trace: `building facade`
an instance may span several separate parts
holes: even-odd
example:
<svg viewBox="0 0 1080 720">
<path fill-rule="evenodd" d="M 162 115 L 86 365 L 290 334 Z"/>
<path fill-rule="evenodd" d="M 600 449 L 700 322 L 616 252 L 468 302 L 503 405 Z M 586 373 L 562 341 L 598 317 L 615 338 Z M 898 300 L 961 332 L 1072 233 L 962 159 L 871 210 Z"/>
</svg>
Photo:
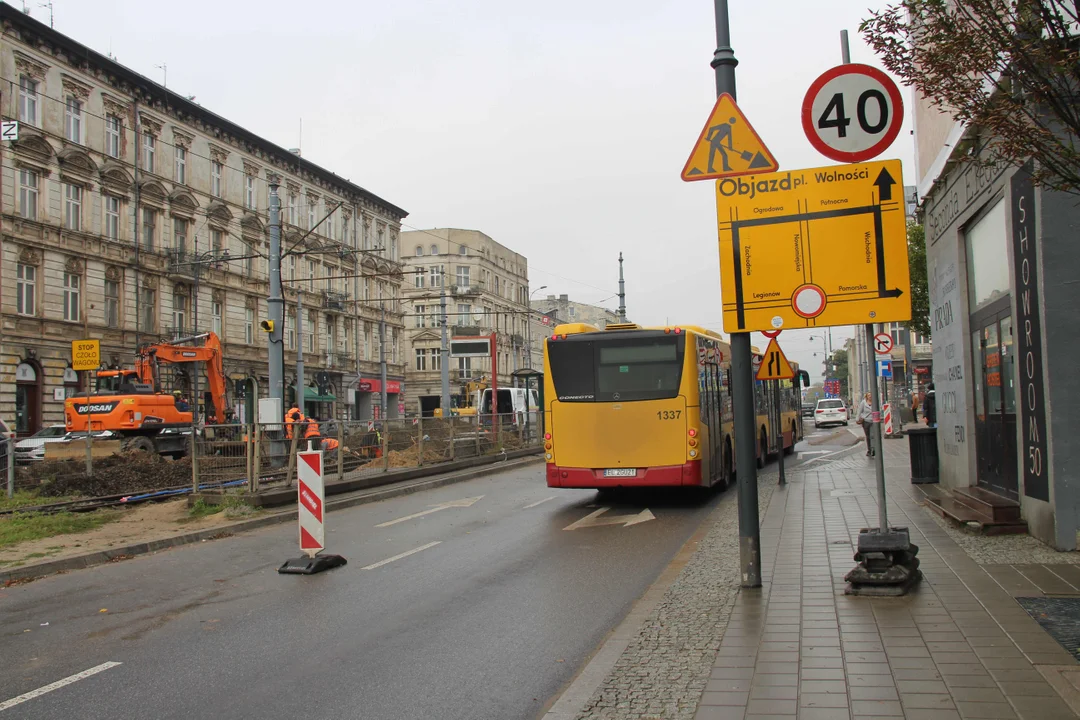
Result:
<svg viewBox="0 0 1080 720">
<path fill-rule="evenodd" d="M 308 403 L 316 414 L 361 417 L 377 406 L 380 322 L 384 317 L 388 373 L 398 386 L 403 382 L 401 276 L 397 238 L 405 211 L 352 183 L 218 116 L 8 6 L 0 4 L 2 115 L 19 121 L 18 139 L 0 147 L 0 231 L 3 235 L 0 262 L 0 414 L 24 434 L 63 420 L 64 398 L 85 391 L 84 378 L 71 369 L 71 341 L 86 338 L 100 339 L 103 366 L 130 367 L 136 346 L 212 332 L 222 338 L 231 405 L 240 420 L 254 420 L 257 398 L 268 394 L 267 338 L 258 322 L 266 316 L 269 258 L 269 177 L 279 178 L 282 209 L 282 274 L 285 296 L 286 403 L 295 395 L 295 354 L 303 343 Z M 194 378 L 182 369 L 170 377 L 178 389 L 188 391 Z M 296 311 L 302 294 L 304 330 L 298 338 Z"/>
<path fill-rule="evenodd" d="M 1033 185 L 1029 165 L 1020 167 L 992 162 L 985 148 L 994 140 L 937 112 L 924 98 L 916 98 L 915 127 L 918 187 L 926 234 L 941 482 L 950 487 L 976 486 L 1018 502 L 1031 534 L 1062 550 L 1075 549 L 1080 521 L 1080 487 L 1074 481 L 1080 449 L 1073 441 L 1080 429 L 1075 400 L 1080 394 L 1080 377 L 1076 372 L 1075 310 L 1080 304 L 1080 254 L 1074 241 L 1080 227 L 1080 211 L 1073 197 Z"/>
<path fill-rule="evenodd" d="M 407 348 L 406 401 L 409 413 L 422 412 L 429 414 L 441 406 L 441 336 L 442 294 L 445 287 L 448 338 L 487 336 L 496 332 L 498 384 L 506 388 L 513 384 L 513 372 L 527 366 L 526 340 L 529 288 L 527 259 L 479 231 L 458 229 L 433 229 L 401 232 L 399 240 L 405 278 L 402 291 L 406 315 L 405 344 Z M 490 382 L 491 363 L 489 358 L 451 358 L 449 370 L 452 394 L 462 402 L 469 382 Z"/>
<path fill-rule="evenodd" d="M 885 323 L 879 331 L 889 335 L 892 341 L 892 350 L 887 353 L 874 353 L 874 357 L 868 360 L 869 353 L 862 330 L 858 327 L 856 337 L 847 340 L 844 347 L 848 354 L 848 375 L 847 379 L 851 402 L 856 403 L 870 387 L 870 377 L 876 377 L 880 389 L 904 423 L 914 420 L 912 409 L 912 393 L 917 394 L 921 402 L 932 379 L 932 345 L 929 338 L 909 330 L 899 323 Z M 877 362 L 881 360 L 891 360 L 891 378 L 886 380 L 877 374 Z"/>
</svg>

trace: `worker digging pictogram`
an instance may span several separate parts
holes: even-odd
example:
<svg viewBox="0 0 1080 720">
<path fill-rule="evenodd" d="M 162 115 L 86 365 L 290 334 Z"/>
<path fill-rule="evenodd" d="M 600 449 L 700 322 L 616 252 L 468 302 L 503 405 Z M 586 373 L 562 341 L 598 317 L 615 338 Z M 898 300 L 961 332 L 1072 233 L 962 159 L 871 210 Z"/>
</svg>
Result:
<svg viewBox="0 0 1080 720">
<path fill-rule="evenodd" d="M 758 173 L 770 172 L 778 168 L 776 161 L 730 95 L 724 94 L 719 97 L 683 169 L 682 179 L 688 181 L 702 180 Z"/>
</svg>

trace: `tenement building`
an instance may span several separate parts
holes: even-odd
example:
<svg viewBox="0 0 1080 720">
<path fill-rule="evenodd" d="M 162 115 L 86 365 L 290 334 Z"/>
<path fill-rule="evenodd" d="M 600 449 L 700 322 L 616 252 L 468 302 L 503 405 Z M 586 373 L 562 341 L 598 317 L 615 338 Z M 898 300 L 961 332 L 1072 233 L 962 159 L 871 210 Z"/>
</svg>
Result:
<svg viewBox="0 0 1080 720">
<path fill-rule="evenodd" d="M 1075 409 L 1080 392 L 1080 375 L 1076 371 L 1076 309 L 1080 306 L 1080 254 L 1076 243 L 1080 214 L 1075 197 L 1034 185 L 1029 164 L 1021 167 L 975 160 L 989 158 L 987 148 L 995 139 L 937 112 L 925 98 L 916 98 L 915 123 L 918 189 L 926 238 L 941 484 L 957 492 L 982 492 L 1018 502 L 1031 534 L 1062 550 L 1075 549 L 1080 518 L 1080 485 L 1075 480 L 1080 459 L 1080 416 Z"/>
<path fill-rule="evenodd" d="M 403 294 L 406 308 L 407 382 L 406 400 L 410 412 L 432 413 L 441 406 L 441 334 L 442 296 L 445 288 L 448 338 L 496 337 L 498 385 L 505 388 L 513 385 L 513 372 L 527 367 L 527 323 L 529 291 L 527 259 L 477 230 L 433 229 L 402 232 L 400 236 L 400 256 L 405 267 Z M 470 406 L 476 388 L 490 385 L 491 363 L 489 358 L 450 358 L 451 395 L 461 407 Z"/>
<path fill-rule="evenodd" d="M 341 177 L 221 117 L 6 5 L 0 5 L 0 74 L 3 118 L 18 120 L 18 138 L 0 146 L 2 198 L 0 273 L 0 415 L 24 434 L 63 420 L 63 399 L 84 391 L 82 375 L 71 370 L 71 340 L 99 338 L 105 367 L 130 367 L 136 347 L 211 332 L 222 338 L 230 404 L 240 420 L 254 419 L 257 398 L 267 394 L 267 337 L 258 324 L 266 315 L 268 289 L 269 177 L 279 178 L 282 207 L 285 299 L 286 404 L 296 395 L 295 358 L 302 344 L 307 368 L 304 392 L 310 412 L 322 416 L 372 417 L 384 391 L 389 414 L 397 414 L 403 379 L 401 288 L 398 236 L 405 211 Z M 380 340 L 385 344 L 388 383 L 380 386 Z M 171 378 L 185 391 L 193 379 L 181 370 Z M 297 333 L 297 300 L 303 301 L 302 333 Z"/>
</svg>

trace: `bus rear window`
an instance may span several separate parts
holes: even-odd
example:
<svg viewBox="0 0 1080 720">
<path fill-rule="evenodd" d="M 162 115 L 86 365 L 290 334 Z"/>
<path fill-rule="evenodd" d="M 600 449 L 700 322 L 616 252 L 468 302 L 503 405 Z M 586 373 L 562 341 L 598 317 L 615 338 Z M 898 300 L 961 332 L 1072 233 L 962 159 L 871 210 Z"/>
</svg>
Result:
<svg viewBox="0 0 1080 720">
<path fill-rule="evenodd" d="M 611 402 L 673 398 L 678 395 L 682 368 L 682 337 L 637 337 L 615 336 L 577 341 L 572 339 L 548 344 L 549 361 L 553 381 L 558 399 L 565 402 Z"/>
</svg>

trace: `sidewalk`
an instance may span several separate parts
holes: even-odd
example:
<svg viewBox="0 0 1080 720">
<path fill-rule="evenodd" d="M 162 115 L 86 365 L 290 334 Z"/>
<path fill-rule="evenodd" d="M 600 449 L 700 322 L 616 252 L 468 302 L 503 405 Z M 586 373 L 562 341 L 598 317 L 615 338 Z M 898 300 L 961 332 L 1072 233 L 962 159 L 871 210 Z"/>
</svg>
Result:
<svg viewBox="0 0 1080 720">
<path fill-rule="evenodd" d="M 860 450 L 838 460 L 810 464 L 791 474 L 789 483 L 773 492 L 762 522 L 763 588 L 739 592 L 695 716 L 699 720 L 747 720 L 751 718 L 854 719 L 886 717 L 937 720 L 968 718 L 1053 720 L 1080 717 L 1071 707 L 1080 709 L 1080 664 L 1032 618 L 1013 596 L 1038 597 L 1047 593 L 1080 597 L 1080 591 L 1043 564 L 1043 574 L 1024 573 L 1006 565 L 980 565 L 952 538 L 957 532 L 946 529 L 922 506 L 918 488 L 909 484 L 907 440 L 885 440 L 889 524 L 909 527 L 912 541 L 918 545 L 924 580 L 905 598 L 877 599 L 844 596 L 844 575 L 854 566 L 853 545 L 861 528 L 878 525 L 874 467 Z M 1027 578 L 1044 576 L 1050 579 L 1039 584 Z M 1076 563 L 1076 558 L 1062 555 L 1062 563 Z M 1014 554 L 999 563 L 1018 562 Z"/>
</svg>

